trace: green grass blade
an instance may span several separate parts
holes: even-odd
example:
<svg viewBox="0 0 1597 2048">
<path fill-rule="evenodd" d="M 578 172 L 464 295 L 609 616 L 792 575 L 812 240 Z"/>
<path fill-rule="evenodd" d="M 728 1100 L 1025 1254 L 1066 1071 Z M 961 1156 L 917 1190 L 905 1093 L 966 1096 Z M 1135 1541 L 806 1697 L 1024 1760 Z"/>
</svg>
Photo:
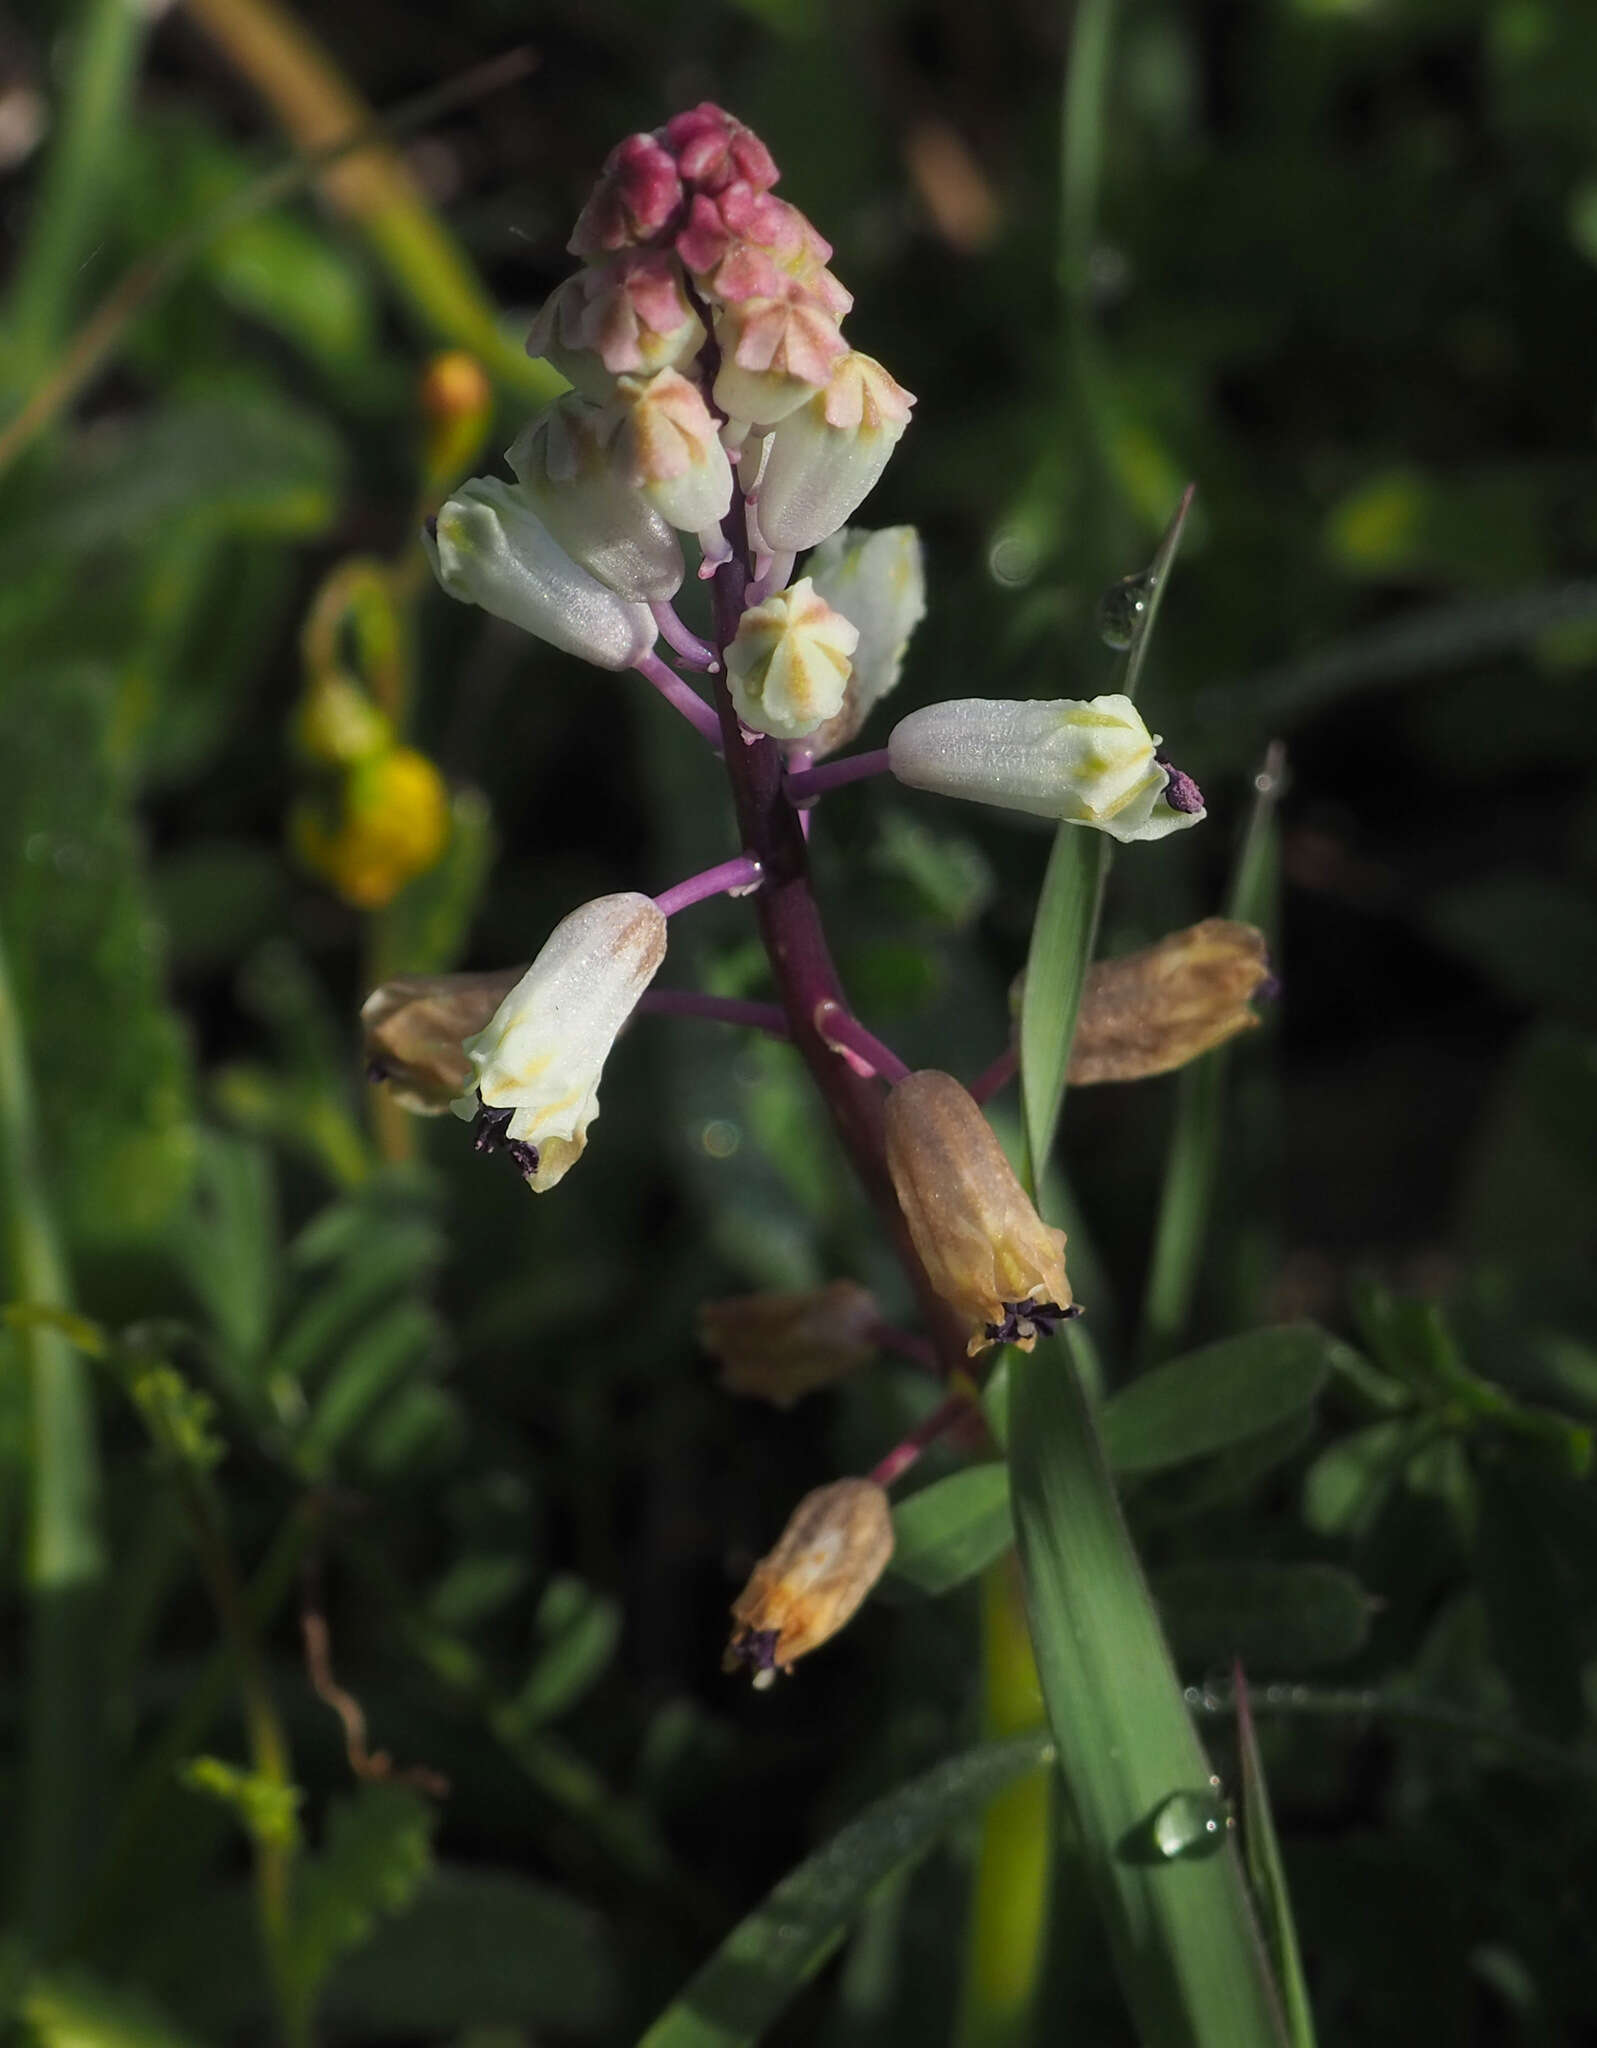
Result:
<svg viewBox="0 0 1597 2048">
<path fill-rule="evenodd" d="M 101 1598 L 105 1569 L 101 1522 L 101 1476 L 89 1366 L 63 1331 L 42 1319 L 17 1324 L 13 1339 L 26 1369 L 31 1407 L 28 1542 L 24 1576 L 30 1611 L 22 1895 L 24 1917 L 34 1942 L 48 1953 L 68 1928 L 99 1828 Z M 7 1292 L 25 1305 L 61 1311 L 69 1306 L 66 1272 L 45 1198 L 23 1021 L 14 999 L 3 943 L 0 939 L 0 1207 Z"/>
<path fill-rule="evenodd" d="M 780 1882 L 756 1910 L 740 1923 L 643 2038 L 641 2048 L 732 2048 L 754 2042 L 823 1963 L 879 1883 L 923 1854 L 948 1827 L 981 1811 L 997 1793 L 1048 1758 L 1052 1745 L 1039 1733 L 987 1745 L 947 1761 L 874 1804 Z"/>
<path fill-rule="evenodd" d="M 1218 1176 L 1230 1047 L 1220 1047 L 1181 1072 L 1158 1211 L 1145 1300 L 1141 1349 L 1144 1358 L 1164 1356 L 1177 1345 L 1188 1325 L 1202 1261 Z M 1270 929 L 1278 869 L 1277 805 L 1283 776 L 1283 751 L 1273 744 L 1255 780 L 1256 799 L 1236 864 L 1226 915 Z"/>
<path fill-rule="evenodd" d="M 1024 1128 L 1034 1186 L 1049 1156 L 1063 1103 L 1067 1071 L 1087 965 L 1092 955 L 1109 857 L 1109 842 L 1103 835 L 1081 827 L 1059 826 L 1040 893 L 1027 962 L 1019 1028 L 1019 1049 Z"/>
<path fill-rule="evenodd" d="M 1282 2048 L 1284 2027 L 1235 1847 L 1219 1824 L 1208 1761 L 1193 1729 L 1079 1383 L 1057 1354 L 1043 1349 L 1011 1360 L 1011 1460 L 1015 1516 L 1035 1651 L 1065 1786 L 1074 1809 L 1084 1860 L 1108 1929 L 1118 1973 L 1145 2048 Z M 1189 1829 L 1190 1813 L 1209 1820 Z"/>
<path fill-rule="evenodd" d="M 1110 851 L 1108 837 L 1082 826 L 1059 826 L 1041 890 L 1028 955 L 1018 1035 L 1024 1126 L 1034 1188 L 1048 1159 L 1062 1108 L 1070 1053 L 1087 966 L 1093 953 Z M 1147 571 L 1148 596 L 1126 656 L 1121 689 L 1134 696 L 1194 493 L 1188 486 Z"/>
<path fill-rule="evenodd" d="M 1288 2036 L 1293 2048 L 1315 2048 L 1316 2038 L 1285 1876 L 1271 1812 L 1263 1766 L 1240 1664 L 1236 1666 L 1235 1683 L 1242 1784 L 1242 1825 L 1246 1867 L 1262 1917 L 1286 2011 Z"/>
</svg>

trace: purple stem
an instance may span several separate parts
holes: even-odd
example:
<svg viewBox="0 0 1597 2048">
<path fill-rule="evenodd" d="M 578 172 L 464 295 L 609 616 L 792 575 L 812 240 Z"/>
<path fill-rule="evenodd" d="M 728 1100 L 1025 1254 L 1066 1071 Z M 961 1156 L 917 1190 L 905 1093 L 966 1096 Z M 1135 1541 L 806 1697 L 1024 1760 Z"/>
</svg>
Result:
<svg viewBox="0 0 1597 2048">
<path fill-rule="evenodd" d="M 978 1104 L 983 1104 L 1009 1083 L 1018 1070 L 1018 1051 L 1012 1044 L 982 1072 L 970 1086 L 969 1093 Z"/>
<path fill-rule="evenodd" d="M 759 862 L 746 856 L 739 856 L 684 879 L 654 898 L 655 905 L 666 919 L 681 910 L 720 894 L 755 889 L 762 879 L 763 872 Z"/>
<path fill-rule="evenodd" d="M 840 1139 L 913 1285 L 946 1373 L 964 1369 L 966 1332 L 935 1292 L 913 1247 L 886 1164 L 881 1089 L 855 1072 L 821 1038 L 814 1019 L 819 1004 L 846 1001 L 830 952 L 810 880 L 801 819 L 783 790 L 785 760 L 779 743 L 764 737 L 746 745 L 723 676 L 714 685 L 721 720 L 725 759 L 743 845 L 761 862 L 766 878 L 753 903 L 776 987 L 794 1042 L 806 1062 Z M 741 496 L 736 495 L 723 527 L 731 555 L 713 573 L 715 640 L 722 650 L 730 643 L 745 605 L 749 578 L 747 537 Z"/>
<path fill-rule="evenodd" d="M 707 673 L 713 673 L 719 666 L 719 657 L 712 646 L 691 632 L 668 601 L 651 602 L 649 608 L 662 635 L 678 656 L 690 665 Z"/>
<path fill-rule="evenodd" d="M 867 1477 L 882 1488 L 888 1487 L 917 1461 L 924 1451 L 950 1428 L 977 1411 L 974 1407 L 971 1388 L 967 1385 L 948 1397 L 879 1461 Z"/>
<path fill-rule="evenodd" d="M 790 1035 L 785 1014 L 778 1005 L 718 996 L 691 990 L 649 989 L 636 1006 L 637 1012 L 700 1018 L 755 1029 L 786 1040 Z"/>
<path fill-rule="evenodd" d="M 790 801 L 797 803 L 810 800 L 833 788 L 858 780 L 876 776 L 889 771 L 889 749 L 882 748 L 791 773 L 786 778 L 786 792 Z"/>
<path fill-rule="evenodd" d="M 891 1083 L 896 1083 L 906 1078 L 910 1070 L 900 1058 L 836 1000 L 828 998 L 817 1005 L 813 1020 L 822 1041 L 835 1052 L 841 1053 L 859 1063 L 859 1068 Z"/>
<path fill-rule="evenodd" d="M 696 729 L 718 752 L 722 748 L 721 729 L 715 712 L 684 679 L 669 668 L 654 651 L 650 650 L 634 664 L 636 671 L 655 687 L 670 704 L 693 724 Z"/>
</svg>

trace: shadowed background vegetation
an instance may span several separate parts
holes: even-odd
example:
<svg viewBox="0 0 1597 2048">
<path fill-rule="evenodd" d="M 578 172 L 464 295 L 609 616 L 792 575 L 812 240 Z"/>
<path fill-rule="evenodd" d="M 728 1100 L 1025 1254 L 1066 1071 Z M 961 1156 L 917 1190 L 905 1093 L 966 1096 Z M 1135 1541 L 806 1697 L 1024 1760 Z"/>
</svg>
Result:
<svg viewBox="0 0 1597 2048">
<path fill-rule="evenodd" d="M 727 1931 L 800 1858 L 980 1732 L 976 1558 L 935 1598 L 902 1573 L 834 1646 L 762 1697 L 719 1675 L 728 1601 L 802 1492 L 874 1461 L 928 1405 L 915 1368 L 892 1360 L 783 1414 L 722 1393 L 692 1334 L 701 1298 L 853 1274 L 908 1320 L 909 1301 L 788 1050 L 685 1019 L 641 1019 L 610 1062 L 590 1151 L 559 1191 L 534 1201 L 453 1122 L 406 1126 L 362 1081 L 354 1016 L 383 973 L 524 961 L 575 902 L 668 882 L 736 851 L 715 764 L 642 685 L 587 670 L 435 592 L 415 541 L 421 515 L 469 464 L 489 468 L 551 386 L 519 346 L 612 141 L 709 96 L 760 130 L 857 299 L 849 334 L 919 396 L 914 424 L 863 516 L 922 530 L 931 604 L 896 704 L 1114 689 L 1099 595 L 1149 559 L 1185 482 L 1199 486 L 1140 700 L 1209 801 L 1202 829 L 1115 862 L 1102 944 L 1117 953 L 1224 907 L 1269 743 L 1284 743 L 1248 882 L 1283 984 L 1264 1029 L 1184 1078 L 1073 1094 L 1057 1156 L 1073 1277 L 1108 1388 L 1206 1342 L 1306 1320 L 1341 1340 L 1286 1404 L 1183 1417 L 1126 1474 L 1128 1510 L 1226 1794 L 1240 1790 L 1230 1658 L 1245 1661 L 1308 1984 L 1325 2042 L 1576 2043 L 1597 2027 L 1588 1904 L 1597 1881 L 1597 1509 L 1587 1468 L 1597 1405 L 1597 381 L 1597 18 L 1557 0 L 1092 0 L 1088 8 L 774 1 L 318 9 L 319 53 L 253 0 L 201 0 L 163 12 L 18 6 L 1 41 L 0 150 L 9 155 L 0 424 L 0 1083 L 9 1322 L 0 1340 L 6 1926 L 0 1995 L 38 2041 L 634 2041 Z M 818 888 L 858 1011 L 910 1061 L 972 1075 L 1001 1049 L 1050 842 L 1045 829 L 880 783 L 829 798 L 813 833 Z M 914 1867 L 851 1836 L 777 2040 L 1020 2042 L 1026 2023 L 962 1986 L 973 1845 L 992 1780 L 940 1791 Z M 1131 2037 L 1068 1850 L 1057 1867 L 1034 2013 L 1039 2039 Z M 349 787 L 308 755 L 295 709 L 331 671 L 353 676 L 448 787 Z M 744 908 L 719 902 L 675 922 L 665 983 L 760 995 L 763 967 Z M 365 805 L 428 870 L 385 901 L 304 835 Z M 422 377 L 441 346 L 471 350 L 493 380 L 492 423 L 428 429 Z M 375 110 L 402 110 L 384 154 L 328 158 Z M 796 1989 L 849 1915 L 841 1957 Z"/>
</svg>

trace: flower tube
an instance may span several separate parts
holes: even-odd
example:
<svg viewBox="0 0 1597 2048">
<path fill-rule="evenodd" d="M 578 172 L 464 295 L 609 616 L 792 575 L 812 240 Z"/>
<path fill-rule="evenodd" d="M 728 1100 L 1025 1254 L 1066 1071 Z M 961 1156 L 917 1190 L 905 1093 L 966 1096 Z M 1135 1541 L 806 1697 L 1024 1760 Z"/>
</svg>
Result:
<svg viewBox="0 0 1597 2048">
<path fill-rule="evenodd" d="M 616 423 L 614 414 L 572 392 L 566 394 L 529 423 L 505 455 L 525 498 L 559 544 L 581 566 L 624 600 L 647 604 L 668 602 L 681 585 L 684 567 L 681 545 L 673 528 L 622 472 L 613 452 Z"/>
<path fill-rule="evenodd" d="M 914 400 L 875 359 L 852 351 L 838 364 L 826 386 L 783 418 L 773 432 L 755 503 L 759 532 L 768 550 L 796 552 L 812 548 L 840 529 L 874 487 L 907 426 Z"/>
<path fill-rule="evenodd" d="M 1195 784 L 1158 758 L 1159 737 L 1149 732 L 1129 697 L 1108 694 L 1092 700 L 1030 701 L 955 700 L 926 707 L 901 721 L 889 737 L 890 769 L 902 783 L 943 794 L 981 801 L 1036 816 L 1094 827 L 1123 842 L 1155 840 L 1199 822 L 1205 814 Z"/>
<path fill-rule="evenodd" d="M 475 1122 L 479 1149 L 506 1149 L 535 1193 L 556 1185 L 585 1149 L 587 1130 L 598 1113 L 598 1084 L 609 1050 L 666 956 L 666 920 L 651 899 L 638 893 L 622 893 L 597 899 L 572 912 L 557 925 L 532 965 L 503 1000 L 484 1029 L 463 1044 L 473 1083 L 451 1106 L 457 1117 Z"/>
</svg>

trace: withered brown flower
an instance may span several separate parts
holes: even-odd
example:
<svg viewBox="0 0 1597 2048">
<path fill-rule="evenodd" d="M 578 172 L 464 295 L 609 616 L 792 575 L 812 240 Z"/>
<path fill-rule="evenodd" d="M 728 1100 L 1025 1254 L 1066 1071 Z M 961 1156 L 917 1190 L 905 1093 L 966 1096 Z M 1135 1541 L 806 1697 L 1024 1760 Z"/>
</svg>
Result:
<svg viewBox="0 0 1597 2048">
<path fill-rule="evenodd" d="M 1028 1350 L 1074 1309 L 1064 1261 L 1065 1233 L 1042 1223 L 976 1102 L 953 1077 L 933 1069 L 910 1074 L 889 1093 L 885 1114 L 886 1160 L 915 1247 L 934 1289 L 969 1325 L 969 1355 L 1002 1341 Z"/>
<path fill-rule="evenodd" d="M 696 1325 L 701 1345 L 721 1364 L 720 1384 L 730 1392 L 755 1396 L 784 1409 L 812 1391 L 830 1385 L 869 1361 L 876 1349 L 872 1334 L 881 1321 L 880 1308 L 867 1288 L 841 1278 L 820 1289 L 798 1292 L 762 1292 L 700 1304 Z"/>
<path fill-rule="evenodd" d="M 894 1534 L 888 1497 L 882 1487 L 867 1479 L 847 1478 L 810 1492 L 800 1501 L 772 1551 L 759 1562 L 731 1610 L 735 1626 L 722 1662 L 727 1672 L 750 1666 L 756 1688 L 769 1687 L 778 1671 L 788 1674 L 794 1662 L 827 1641 L 851 1619 L 892 1558 Z"/>
<path fill-rule="evenodd" d="M 462 1042 L 484 1029 L 525 969 L 513 967 L 488 973 L 398 977 L 381 985 L 366 998 L 361 1011 L 367 1069 L 372 1079 L 389 1082 L 395 1099 L 405 1108 L 421 1114 L 442 1114 L 467 1085 L 473 1071 Z"/>
<path fill-rule="evenodd" d="M 1088 972 L 1068 1073 L 1071 1085 L 1137 1080 L 1177 1069 L 1261 1021 L 1248 1004 L 1271 978 L 1264 935 L 1251 925 L 1213 917 L 1125 957 L 1097 962 Z"/>
</svg>

